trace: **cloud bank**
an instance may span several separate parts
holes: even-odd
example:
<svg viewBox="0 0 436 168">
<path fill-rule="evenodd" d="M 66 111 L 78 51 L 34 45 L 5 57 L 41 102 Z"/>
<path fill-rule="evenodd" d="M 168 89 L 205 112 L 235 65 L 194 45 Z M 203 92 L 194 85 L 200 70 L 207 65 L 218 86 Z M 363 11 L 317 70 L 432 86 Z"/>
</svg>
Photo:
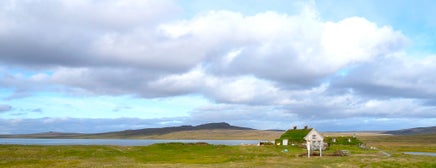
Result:
<svg viewBox="0 0 436 168">
<path fill-rule="evenodd" d="M 112 0 L 104 2 L 92 1 L 0 1 L 0 87 L 13 90 L 13 94 L 5 99 L 19 99 L 42 91 L 89 96 L 107 95 L 111 96 L 132 95 L 140 99 L 165 98 L 179 96 L 200 95 L 211 101 L 210 105 L 193 109 L 189 121 L 232 121 L 246 125 L 250 122 L 273 126 L 281 127 L 292 123 L 315 123 L 314 118 L 321 118 L 325 121 L 353 119 L 363 122 L 364 118 L 375 120 L 382 118 L 435 118 L 435 90 L 433 86 L 436 77 L 433 73 L 436 61 L 434 56 L 411 57 L 403 50 L 411 41 L 402 32 L 388 25 L 379 25 L 362 17 L 349 17 L 336 21 L 326 21 L 321 18 L 315 7 L 308 5 L 299 13 L 293 15 L 269 11 L 249 15 L 235 11 L 219 10 L 199 13 L 187 19 L 177 16 L 184 11 L 174 1 L 125 1 Z M 10 111 L 10 106 L 1 105 L 0 111 Z"/>
</svg>

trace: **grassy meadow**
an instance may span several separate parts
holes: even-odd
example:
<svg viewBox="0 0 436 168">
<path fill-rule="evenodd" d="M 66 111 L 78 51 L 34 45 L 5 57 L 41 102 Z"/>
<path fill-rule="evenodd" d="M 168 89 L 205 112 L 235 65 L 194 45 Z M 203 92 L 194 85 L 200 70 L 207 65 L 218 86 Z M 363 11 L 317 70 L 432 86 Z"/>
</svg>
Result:
<svg viewBox="0 0 436 168">
<path fill-rule="evenodd" d="M 0 145 L 0 167 L 432 167 L 436 167 L 436 157 L 430 156 L 415 156 L 402 154 L 402 152 L 410 151 L 417 152 L 436 152 L 436 135 L 402 136 L 374 135 L 360 137 L 367 145 L 376 147 L 376 150 L 362 149 L 356 146 L 344 146 L 340 145 L 332 146 L 323 154 L 330 155 L 339 150 L 346 150 L 350 151 L 350 155 L 341 157 L 335 156 L 327 156 L 319 157 L 313 156 L 310 158 L 299 156 L 305 153 L 304 149 L 295 147 L 273 146 L 230 146 L 201 144 L 184 144 L 180 143 L 158 144 L 147 146 L 50 146 L 12 145 Z M 386 155 L 387 152 L 390 156 Z"/>
</svg>

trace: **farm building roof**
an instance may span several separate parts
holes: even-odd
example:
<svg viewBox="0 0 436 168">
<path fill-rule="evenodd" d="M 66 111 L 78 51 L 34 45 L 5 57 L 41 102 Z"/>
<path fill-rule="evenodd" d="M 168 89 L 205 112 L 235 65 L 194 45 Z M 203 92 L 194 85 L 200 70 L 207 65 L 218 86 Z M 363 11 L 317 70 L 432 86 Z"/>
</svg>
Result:
<svg viewBox="0 0 436 168">
<path fill-rule="evenodd" d="M 288 139 L 289 141 L 298 142 L 303 142 L 305 141 L 304 138 L 312 129 L 313 128 L 310 128 L 306 129 L 290 129 L 283 133 L 279 139 Z"/>
</svg>

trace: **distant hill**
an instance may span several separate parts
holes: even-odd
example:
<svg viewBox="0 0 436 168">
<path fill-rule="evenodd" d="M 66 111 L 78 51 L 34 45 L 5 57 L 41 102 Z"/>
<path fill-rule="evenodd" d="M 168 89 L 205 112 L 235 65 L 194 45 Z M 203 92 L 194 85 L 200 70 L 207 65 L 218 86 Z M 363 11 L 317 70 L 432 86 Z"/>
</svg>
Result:
<svg viewBox="0 0 436 168">
<path fill-rule="evenodd" d="M 101 136 L 110 137 L 114 136 L 131 137 L 147 136 L 158 135 L 168 134 L 170 133 L 184 131 L 205 130 L 213 130 L 217 129 L 226 130 L 255 130 L 251 128 L 250 128 L 234 126 L 224 122 L 220 122 L 222 123 L 212 123 L 204 124 L 196 126 L 187 125 L 187 126 L 170 127 L 156 128 L 150 128 L 134 130 L 129 130 L 114 132 L 101 133 L 97 134 L 93 134 L 90 136 Z"/>
<path fill-rule="evenodd" d="M 53 132 L 41 132 L 43 133 L 25 134 L 16 134 L 0 135 L 0 138 L 68 138 L 80 136 L 86 134 L 76 133 L 71 133 Z"/>
<path fill-rule="evenodd" d="M 390 131 L 382 132 L 386 134 L 401 135 L 408 135 L 425 134 L 436 134 L 436 126 L 431 126 L 433 127 L 421 127 L 406 129 Z"/>
<path fill-rule="evenodd" d="M 115 138 L 138 139 L 147 139 L 145 138 L 154 139 L 159 139 L 162 137 L 168 137 L 168 135 L 177 135 L 181 136 L 180 132 L 181 133 L 186 133 L 195 134 L 196 132 L 200 132 L 205 133 L 213 131 L 218 134 L 218 132 L 213 130 L 219 130 L 219 134 L 234 133 L 240 134 L 244 131 L 250 131 L 252 137 L 257 130 L 250 128 L 234 126 L 224 122 L 218 123 L 211 123 L 194 126 L 189 125 L 173 127 L 153 128 L 149 128 L 134 130 L 128 130 L 112 132 L 90 134 L 70 133 L 49 132 L 32 134 L 26 134 L 4 135 L 0 135 L 0 138 L 91 138 Z M 260 130 L 259 132 L 260 136 L 262 134 Z M 233 136 L 238 136 L 236 135 L 230 135 Z"/>
</svg>

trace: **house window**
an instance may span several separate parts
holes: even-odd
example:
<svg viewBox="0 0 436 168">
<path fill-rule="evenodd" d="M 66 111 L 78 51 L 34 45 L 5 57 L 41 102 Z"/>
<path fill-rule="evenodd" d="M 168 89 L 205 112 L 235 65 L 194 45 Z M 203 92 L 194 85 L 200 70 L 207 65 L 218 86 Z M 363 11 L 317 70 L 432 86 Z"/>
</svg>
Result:
<svg viewBox="0 0 436 168">
<path fill-rule="evenodd" d="M 312 135 L 312 139 L 316 139 L 316 135 Z"/>
</svg>

